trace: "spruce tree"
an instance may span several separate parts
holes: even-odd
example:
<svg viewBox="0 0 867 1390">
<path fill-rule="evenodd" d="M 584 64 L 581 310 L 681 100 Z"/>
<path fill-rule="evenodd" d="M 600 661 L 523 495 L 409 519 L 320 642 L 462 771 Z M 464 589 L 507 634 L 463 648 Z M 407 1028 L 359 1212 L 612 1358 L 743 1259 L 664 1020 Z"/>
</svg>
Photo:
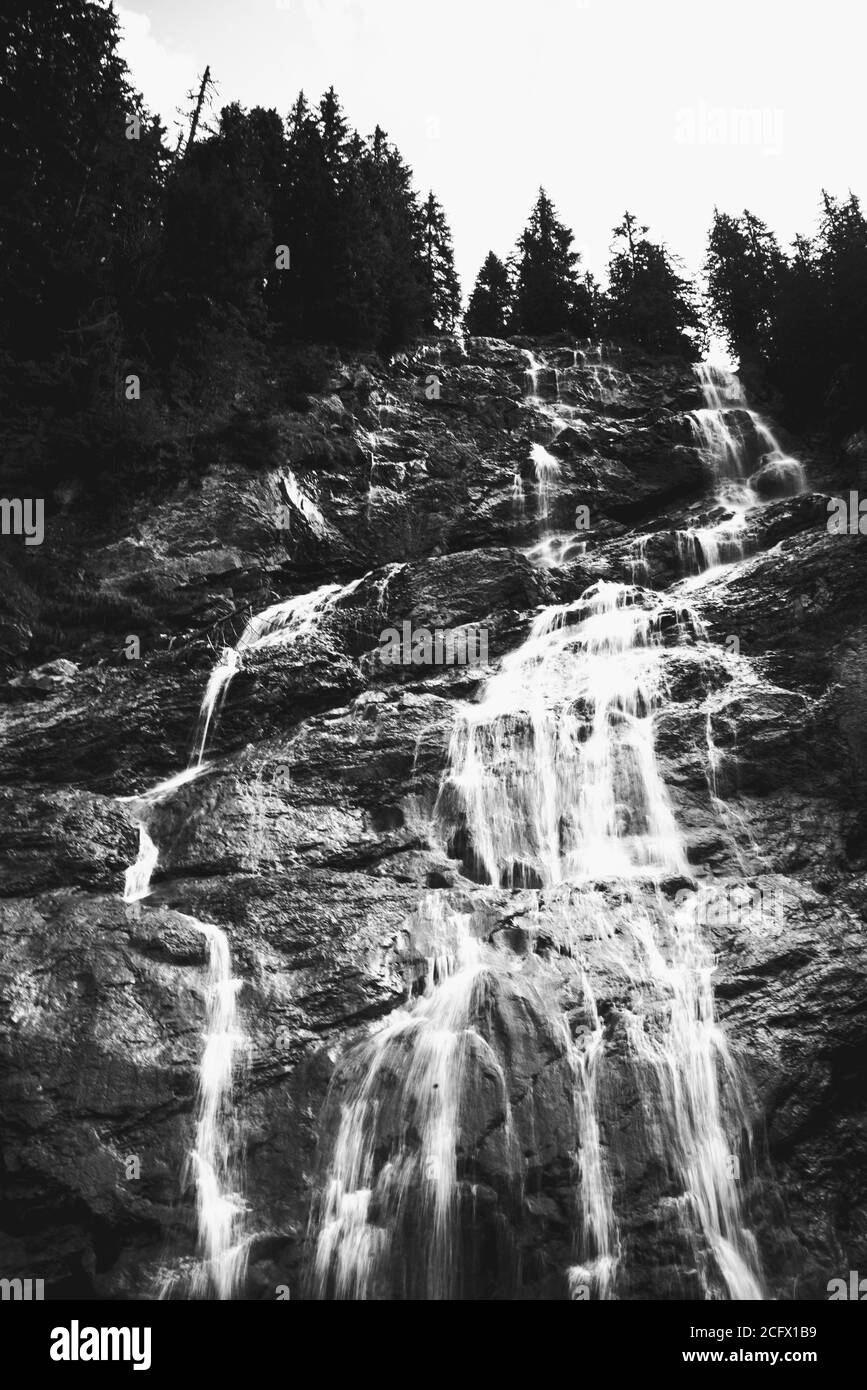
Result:
<svg viewBox="0 0 867 1390">
<path fill-rule="evenodd" d="M 98 473 L 106 459 L 128 461 L 134 449 L 123 433 L 120 388 L 127 362 L 146 363 L 152 306 L 159 291 L 156 272 L 164 175 L 168 159 L 159 122 L 148 114 L 118 52 L 118 20 L 113 10 L 84 0 L 56 0 L 50 5 L 23 2 L 4 15 L 4 80 L 0 87 L 0 161 L 4 173 L 0 206 L 0 335 L 6 345 L 0 388 L 0 451 L 11 467 L 25 464 L 30 485 L 48 488 L 55 477 Z"/>
<path fill-rule="evenodd" d="M 163 339 L 163 353 L 170 355 L 184 339 L 188 355 L 195 361 L 200 355 L 192 340 L 199 332 L 227 329 L 246 335 L 258 333 L 264 326 L 264 281 L 273 262 L 272 249 L 274 240 L 270 211 L 274 193 L 260 182 L 261 145 L 254 139 L 248 115 L 236 104 L 223 108 L 216 133 L 188 145 L 170 180 L 165 199 L 161 278 L 164 301 L 163 318 L 168 330 Z"/>
<path fill-rule="evenodd" d="M 580 258 L 572 249 L 573 235 L 558 219 L 552 203 L 544 189 L 540 190 L 527 227 L 518 242 L 515 260 L 515 285 L 511 327 L 513 332 L 531 335 L 545 335 L 568 330 L 580 335 L 592 333 L 593 328 L 589 297 L 586 287 L 579 280 L 576 268 Z"/>
<path fill-rule="evenodd" d="M 97 341 L 89 330 L 117 310 L 119 300 L 129 302 L 155 248 L 165 150 L 160 125 L 149 116 L 132 87 L 118 49 L 118 21 L 114 11 L 83 0 L 55 0 L 52 5 L 24 3 L 12 8 L 4 26 L 3 120 L 0 124 L 0 153 L 4 174 L 0 214 L 4 252 L 0 283 L 4 329 L 20 360 L 45 358 L 63 345 L 74 352 Z"/>
<path fill-rule="evenodd" d="M 764 224 L 747 210 L 739 219 L 715 211 L 705 267 L 713 318 L 725 336 L 733 354 L 748 361 L 769 360 L 774 312 L 773 303 L 783 259 L 775 239 Z"/>
<path fill-rule="evenodd" d="M 431 333 L 449 333 L 453 331 L 460 311 L 461 298 L 459 281 L 455 268 L 451 233 L 442 207 L 431 190 L 423 208 L 423 235 L 425 278 L 428 298 L 424 324 L 425 331 Z"/>
<path fill-rule="evenodd" d="M 469 301 L 464 321 L 465 332 L 473 336 L 501 338 L 507 334 L 512 307 L 512 288 L 507 267 L 491 250 L 479 273 Z"/>
<path fill-rule="evenodd" d="M 397 150 L 389 144 L 385 133 L 378 125 L 370 142 L 370 157 L 367 167 L 370 204 L 376 218 L 382 255 L 380 292 L 384 314 L 383 326 L 377 346 L 386 352 L 410 342 L 422 331 L 429 299 L 425 276 L 423 215 L 412 187 L 412 174 Z"/>
<path fill-rule="evenodd" d="M 693 286 L 679 272 L 675 262 L 665 247 L 649 240 L 646 235 L 648 227 L 639 225 L 634 215 L 627 211 L 622 221 L 614 230 L 613 256 L 609 266 L 609 287 L 604 299 L 604 328 L 611 336 L 633 342 L 652 352 L 682 355 L 694 361 L 698 356 L 703 326 Z"/>
</svg>

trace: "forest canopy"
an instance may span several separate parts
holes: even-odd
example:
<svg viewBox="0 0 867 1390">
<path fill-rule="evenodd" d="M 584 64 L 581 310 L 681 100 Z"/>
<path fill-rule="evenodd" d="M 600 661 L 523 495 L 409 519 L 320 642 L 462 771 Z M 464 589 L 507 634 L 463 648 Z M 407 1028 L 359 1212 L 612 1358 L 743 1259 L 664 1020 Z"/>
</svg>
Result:
<svg viewBox="0 0 867 1390">
<path fill-rule="evenodd" d="M 419 196 L 408 164 L 380 125 L 365 136 L 352 128 L 332 87 L 314 102 L 301 91 L 286 112 L 229 103 L 210 115 L 206 72 L 183 136 L 174 149 L 136 91 L 119 51 L 115 11 L 87 0 L 17 6 L 8 21 L 1 143 L 4 174 L 0 390 L 7 474 L 17 469 L 51 484 L 73 475 L 115 481 L 142 468 L 196 467 L 196 451 L 207 453 L 201 420 L 214 427 L 279 381 L 285 400 L 304 406 L 305 392 L 317 389 L 328 352 L 392 352 L 424 335 L 449 334 L 461 326 L 472 335 L 599 336 L 696 361 L 705 350 L 708 326 L 723 336 L 733 354 L 782 396 L 790 419 L 799 424 L 827 421 L 838 431 L 860 428 L 867 352 L 867 227 L 858 199 L 823 195 L 819 230 L 785 250 L 756 215 L 716 212 L 709 239 L 704 296 L 683 272 L 676 256 L 627 210 L 614 229 L 605 288 L 587 271 L 548 192 L 541 188 L 507 260 L 489 252 L 463 309 L 447 215 L 433 192 Z M 124 407 L 133 389 L 141 392 L 136 419 Z"/>
</svg>

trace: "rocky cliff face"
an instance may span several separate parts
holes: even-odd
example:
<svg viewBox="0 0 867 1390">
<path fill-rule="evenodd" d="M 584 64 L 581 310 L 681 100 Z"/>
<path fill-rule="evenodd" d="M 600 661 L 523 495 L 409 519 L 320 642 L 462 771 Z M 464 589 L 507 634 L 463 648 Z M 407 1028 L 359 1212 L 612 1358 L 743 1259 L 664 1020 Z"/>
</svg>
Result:
<svg viewBox="0 0 867 1390">
<path fill-rule="evenodd" d="M 825 1298 L 827 1281 L 867 1262 L 867 774 L 864 539 L 827 532 L 827 497 L 860 486 L 858 459 L 798 442 L 811 488 L 795 496 L 766 471 L 738 534 L 745 558 L 682 586 L 694 538 L 725 522 L 689 417 L 703 402 L 694 373 L 684 365 L 563 346 L 476 340 L 429 345 L 390 364 L 347 362 L 306 413 L 275 418 L 283 465 L 258 472 L 224 449 L 200 482 L 142 502 L 120 530 L 58 509 L 40 551 L 5 560 L 0 637 L 6 680 L 0 691 L 0 1043 L 2 1047 L 2 1274 L 44 1278 L 53 1294 L 146 1299 L 196 1256 L 195 1194 L 189 1176 L 206 1005 L 206 944 L 196 922 L 222 927 L 230 946 L 244 1040 L 237 1053 L 230 1140 L 245 1171 L 246 1298 L 332 1296 L 340 1287 L 315 1278 L 313 1250 L 341 1125 L 376 1038 L 402 1018 L 438 971 L 434 922 L 459 917 L 486 954 L 470 999 L 453 1128 L 458 1138 L 446 1286 L 432 1286 L 425 1201 L 406 1201 L 366 1290 L 369 1297 L 568 1298 L 588 1218 L 580 1193 L 589 1160 L 575 1126 L 575 1056 L 605 1038 L 594 1107 L 618 1237 L 617 1298 L 704 1298 L 706 1285 L 651 1076 L 630 1045 L 636 975 L 599 945 L 599 919 L 625 941 L 623 887 L 541 883 L 530 871 L 498 884 L 485 879 L 460 813 L 442 800 L 451 733 L 489 674 L 528 637 L 535 615 L 608 580 L 661 594 L 664 691 L 654 721 L 660 769 L 689 857 L 689 872 L 659 882 L 648 911 L 660 913 L 698 886 L 726 885 L 725 910 L 705 913 L 718 1019 L 742 1082 L 743 1112 L 722 1106 L 744 1221 L 756 1238 L 768 1298 Z M 252 614 L 328 583 L 337 586 L 293 640 L 251 649 L 230 685 L 200 775 L 147 802 L 131 801 L 187 765 L 205 685 L 222 648 L 236 644 Z M 376 658 L 384 630 L 482 628 L 488 666 L 389 665 Z M 392 1155 L 413 1046 L 396 1042 L 383 1052 L 372 1163 Z M 160 851 L 149 898 L 123 903 L 124 871 L 138 854 L 137 815 Z M 425 1135 L 403 1133 L 403 1149 L 425 1151 Z M 748 908 L 731 910 L 730 884 L 741 885 Z M 695 640 L 680 640 L 687 603 Z"/>
</svg>

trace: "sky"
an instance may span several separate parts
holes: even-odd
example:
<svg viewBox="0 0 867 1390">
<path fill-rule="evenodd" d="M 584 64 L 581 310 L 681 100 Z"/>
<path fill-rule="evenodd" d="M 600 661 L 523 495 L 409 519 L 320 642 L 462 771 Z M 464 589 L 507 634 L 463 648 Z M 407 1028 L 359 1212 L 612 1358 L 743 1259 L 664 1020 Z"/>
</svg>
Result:
<svg viewBox="0 0 867 1390">
<path fill-rule="evenodd" d="M 122 51 L 138 88 L 171 131 L 207 63 L 218 85 L 214 108 L 231 101 L 276 108 L 284 116 L 301 87 L 314 100 L 333 83 L 350 123 L 366 135 L 381 123 L 412 168 L 420 194 L 432 188 L 445 208 L 454 236 L 456 263 L 467 294 L 489 249 L 506 258 L 524 226 L 541 184 L 575 237 L 585 267 L 603 279 L 614 226 L 627 207 L 696 274 L 700 270 L 714 207 L 736 214 L 748 206 L 768 223 L 784 243 L 815 228 L 822 186 L 840 195 L 865 192 L 864 137 L 867 130 L 867 84 L 863 79 L 863 14 L 854 0 L 716 0 L 337 0 L 131 0 L 118 6 L 124 37 Z"/>
</svg>

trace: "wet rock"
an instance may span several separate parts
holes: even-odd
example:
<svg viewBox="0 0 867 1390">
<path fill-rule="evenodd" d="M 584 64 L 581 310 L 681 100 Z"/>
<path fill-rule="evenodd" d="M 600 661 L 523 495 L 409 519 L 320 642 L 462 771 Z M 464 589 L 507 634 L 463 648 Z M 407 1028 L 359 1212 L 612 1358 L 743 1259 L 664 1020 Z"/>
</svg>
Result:
<svg viewBox="0 0 867 1390">
<path fill-rule="evenodd" d="M 68 660 L 59 658 L 30 671 L 25 675 L 11 679 L 9 683 L 14 688 L 44 692 L 51 692 L 62 688 L 72 681 L 78 670 L 78 665 Z"/>
<path fill-rule="evenodd" d="M 311 1296 L 309 1216 L 321 1190 L 358 1048 L 398 1021 L 439 969 L 436 912 L 467 918 L 489 964 L 471 998 L 455 1183 L 460 1255 L 454 1298 L 567 1299 L 580 1217 L 573 1044 L 582 1055 L 597 1026 L 577 960 L 583 956 L 605 1041 L 598 1090 L 599 1143 L 610 1175 L 621 1250 L 619 1298 L 703 1298 L 696 1255 L 653 1088 L 630 1043 L 642 966 L 623 890 L 485 886 L 461 827 L 449 823 L 440 786 L 456 721 L 496 664 L 523 641 L 544 606 L 572 602 L 599 579 L 636 584 L 639 604 L 670 588 L 658 633 L 663 701 L 655 717 L 656 749 L 689 856 L 686 870 L 641 898 L 663 925 L 677 896 L 733 881 L 743 894 L 705 924 L 712 947 L 718 1018 L 744 1080 L 755 1150 L 740 1151 L 745 1210 L 758 1242 L 771 1298 L 824 1298 L 828 1277 L 864 1265 L 867 1018 L 867 692 L 864 539 L 827 533 L 827 496 L 848 493 L 856 446 L 839 456 L 816 439 L 805 454 L 814 494 L 775 497 L 779 479 L 758 480 L 770 503 L 746 513 L 742 564 L 686 583 L 678 531 L 732 520 L 714 496 L 686 416 L 701 403 L 690 368 L 626 350 L 601 362 L 587 345 L 475 339 L 423 344 L 393 361 L 333 364 L 321 396 L 269 423 L 277 454 L 260 469 L 224 452 L 196 486 L 182 483 L 113 524 L 60 519 L 52 590 L 33 555 L 3 569 L 0 711 L 0 1100 L 5 1114 L 0 1219 L 8 1276 L 46 1277 L 54 1293 L 117 1298 L 153 1297 L 161 1271 L 195 1257 L 195 1195 L 184 1179 L 194 1128 L 208 967 L 201 922 L 226 931 L 246 1036 L 233 1098 L 245 1139 L 251 1246 L 246 1297 Z M 211 727 L 205 771 L 154 801 L 123 802 L 186 767 L 205 684 L 223 648 L 236 643 L 252 613 L 328 582 L 342 594 L 307 634 L 247 654 Z M 383 632 L 406 622 L 416 629 L 485 628 L 489 666 L 388 668 L 376 658 Z M 407 1221 L 395 1235 L 394 1262 L 378 1296 L 424 1296 L 425 1235 Z M 144 818 L 160 852 L 148 899 L 122 904 L 123 871 L 137 854 L 136 816 Z M 403 1061 L 390 1060 L 380 1117 L 383 1155 L 400 1137 Z M 559 462 L 543 517 L 531 448 L 537 443 Z M 651 1036 L 665 1029 L 663 999 L 646 1019 Z M 577 506 L 589 505 L 592 526 L 575 541 Z M 545 360 L 531 399 L 527 352 Z"/>
</svg>

